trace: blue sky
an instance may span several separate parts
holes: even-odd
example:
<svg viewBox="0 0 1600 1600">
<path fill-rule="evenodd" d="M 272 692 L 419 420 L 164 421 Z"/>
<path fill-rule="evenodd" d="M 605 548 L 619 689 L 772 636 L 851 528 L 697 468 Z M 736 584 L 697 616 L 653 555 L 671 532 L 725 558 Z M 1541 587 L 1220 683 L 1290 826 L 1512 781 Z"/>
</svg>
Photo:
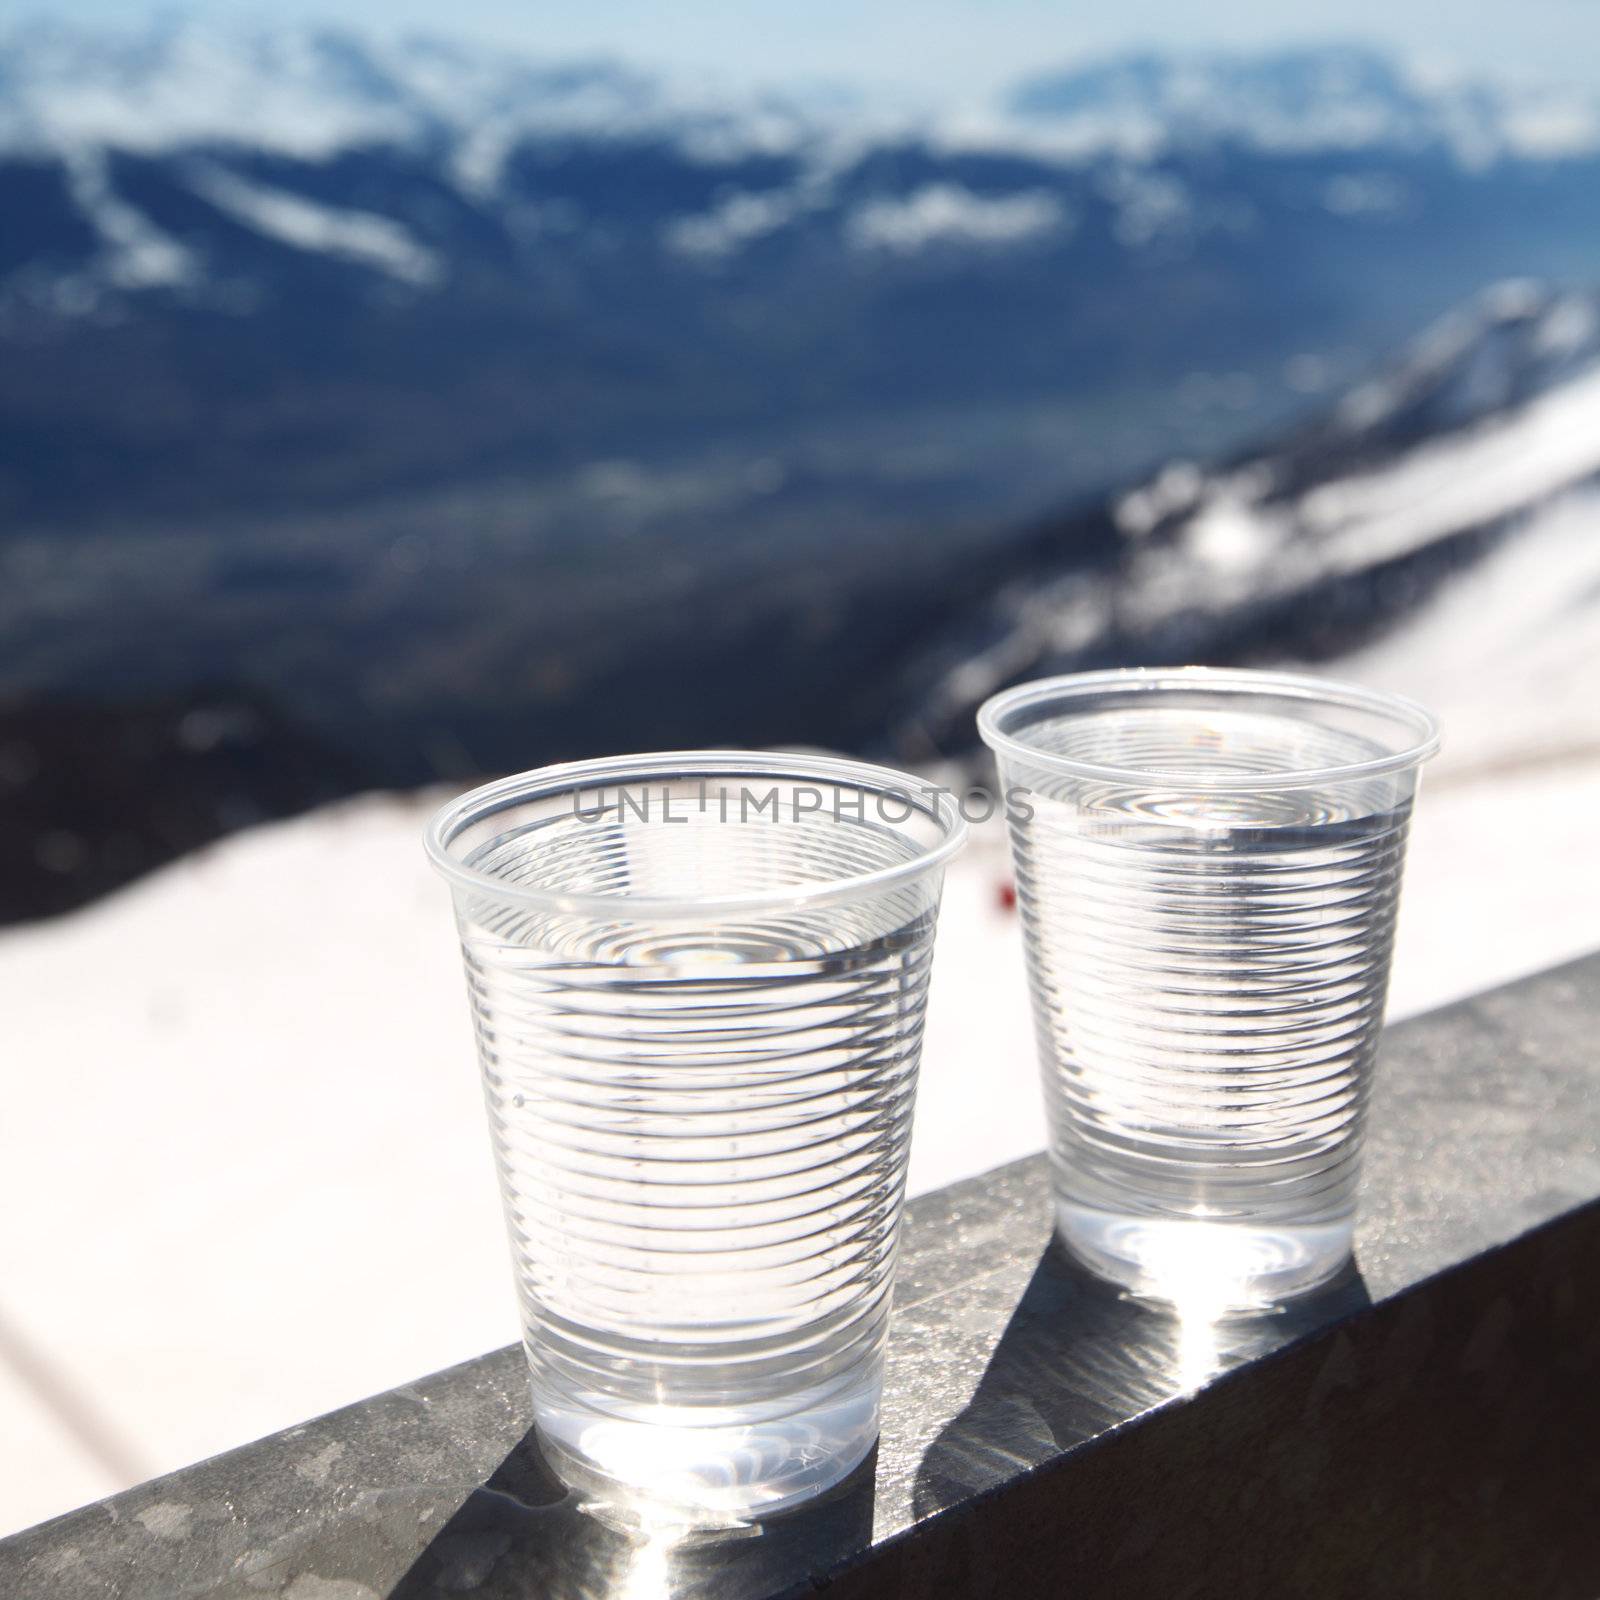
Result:
<svg viewBox="0 0 1600 1600">
<path fill-rule="evenodd" d="M 1065 61 L 1132 47 L 1247 47 L 1338 39 L 1370 41 L 1439 65 L 1480 73 L 1506 71 L 1600 84 L 1600 2 L 1585 0 L 1449 0 L 1449 4 L 1401 0 L 1079 0 L 750 0 L 722 5 L 713 0 L 449 0 L 277 0 L 269 15 L 445 33 L 465 32 L 545 54 L 604 53 L 662 65 L 709 68 L 741 80 L 833 79 L 894 85 L 942 94 L 981 91 Z M 153 8 L 126 0 L 56 0 L 55 16 L 84 22 L 137 23 Z M 262 20 L 260 0 L 200 0 L 181 9 L 200 15 Z"/>
</svg>

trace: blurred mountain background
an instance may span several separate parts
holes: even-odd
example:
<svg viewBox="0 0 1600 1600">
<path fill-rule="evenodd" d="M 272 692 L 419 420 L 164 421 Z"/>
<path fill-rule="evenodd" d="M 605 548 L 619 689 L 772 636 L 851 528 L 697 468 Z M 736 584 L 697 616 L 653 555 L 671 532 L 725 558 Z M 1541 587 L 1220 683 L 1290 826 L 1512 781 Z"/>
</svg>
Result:
<svg viewBox="0 0 1600 1600">
<path fill-rule="evenodd" d="M 925 762 L 970 750 L 972 703 L 995 685 L 1046 667 L 1185 660 L 1329 659 L 1392 635 L 1455 575 L 1494 556 L 1523 520 L 1596 476 L 1594 263 L 1600 258 L 1600 92 L 1425 74 L 1367 47 L 1131 54 L 1032 77 L 983 101 L 949 105 L 845 89 L 759 90 L 596 60 L 548 61 L 455 40 L 172 19 L 124 32 L 48 21 L 0 37 L 0 788 L 0 918 L 65 910 L 215 835 L 364 788 L 405 787 L 631 747 L 807 742 Z M 1554 407 L 1573 440 L 1539 471 L 1518 465 Z M 1486 497 L 1464 488 L 1452 450 L 1507 463 Z M 1443 483 L 1455 508 L 1407 518 L 1406 504 Z"/>
</svg>

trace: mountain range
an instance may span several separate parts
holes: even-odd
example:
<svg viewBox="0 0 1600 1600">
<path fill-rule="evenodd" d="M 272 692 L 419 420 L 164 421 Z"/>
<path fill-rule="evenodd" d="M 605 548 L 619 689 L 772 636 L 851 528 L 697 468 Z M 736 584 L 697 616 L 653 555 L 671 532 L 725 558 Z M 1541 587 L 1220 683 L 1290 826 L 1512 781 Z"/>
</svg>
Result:
<svg viewBox="0 0 1600 1600">
<path fill-rule="evenodd" d="M 394 41 L 308 28 L 219 31 L 181 20 L 127 35 L 36 23 L 0 41 L 0 501 L 11 524 L 65 526 L 337 504 L 442 484 L 565 483 L 598 459 L 704 467 L 731 454 L 805 502 L 809 483 L 871 480 L 911 513 L 944 506 L 989 518 L 1110 483 L 1174 451 L 1234 444 L 1360 369 L 1390 342 L 1489 281 L 1515 272 L 1568 280 L 1586 269 L 1600 236 L 1600 101 L 1417 78 L 1379 55 L 1349 45 L 1255 57 L 1132 57 L 1035 79 L 992 107 L 882 107 L 855 96 L 741 94 L 606 63 L 538 63 L 441 40 Z"/>
<path fill-rule="evenodd" d="M 10 839 L 0 873 L 10 915 L 61 908 L 217 832 L 357 787 L 402 786 L 631 746 L 800 742 L 919 755 L 960 751 L 974 687 L 1038 663 L 1345 651 L 1469 558 L 1472 530 L 1335 570 L 1336 535 L 1286 509 L 1296 494 L 1535 404 L 1583 353 L 1538 355 L 1530 329 L 1590 303 L 1521 281 L 1584 282 L 1600 247 L 1600 107 L 1592 96 L 1429 79 L 1353 45 L 1258 56 L 1134 56 L 1037 76 L 991 105 L 920 107 L 831 92 L 740 92 L 606 62 L 538 62 L 445 40 L 396 41 L 306 28 L 219 31 L 184 21 L 124 34 L 36 22 L 0 36 L 0 780 L 36 823 Z M 1358 426 L 1414 330 L 1459 305 L 1456 362 L 1492 377 L 1501 346 L 1525 350 L 1514 379 L 1462 378 Z M 1096 597 L 1093 623 L 1075 622 L 1077 584 Z M 1281 474 L 1255 495 L 1250 462 Z"/>
</svg>

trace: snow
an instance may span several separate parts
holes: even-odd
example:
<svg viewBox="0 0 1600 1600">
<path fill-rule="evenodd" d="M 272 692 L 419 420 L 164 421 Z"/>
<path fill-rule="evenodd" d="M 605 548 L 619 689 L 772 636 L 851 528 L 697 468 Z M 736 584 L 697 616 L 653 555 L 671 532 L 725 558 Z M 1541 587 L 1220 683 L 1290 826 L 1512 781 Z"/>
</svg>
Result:
<svg viewBox="0 0 1600 1600">
<path fill-rule="evenodd" d="M 1506 417 L 1426 445 L 1371 474 L 1351 476 L 1317 487 L 1297 508 L 1304 527 L 1315 535 L 1328 571 L 1351 571 L 1416 549 L 1454 532 L 1495 521 L 1600 471 L 1600 367 Z"/>
<path fill-rule="evenodd" d="M 1600 486 L 1565 495 L 1526 518 L 1498 549 L 1451 580 L 1396 631 L 1335 664 L 1340 675 L 1403 691 L 1438 709 L 1450 733 L 1439 767 L 1473 777 L 1490 777 L 1503 770 L 1553 767 L 1600 757 Z"/>
<path fill-rule="evenodd" d="M 1102 192 L 1118 209 L 1113 231 L 1120 242 L 1132 248 L 1142 247 L 1162 237 L 1183 231 L 1193 220 L 1193 205 L 1187 189 L 1172 176 L 1120 165 L 1103 176 L 1099 186 Z"/>
<path fill-rule="evenodd" d="M 0 150 L 120 149 L 147 152 L 242 144 L 314 161 L 369 144 L 421 144 L 445 136 L 456 148 L 462 182 L 482 190 L 495 186 L 505 152 L 524 134 L 676 137 L 687 154 L 713 161 L 748 152 L 833 151 L 866 141 L 914 138 L 946 151 L 999 150 L 1073 164 L 1103 159 L 1146 165 L 1171 149 L 1231 142 L 1273 152 L 1439 147 L 1471 167 L 1507 156 L 1560 161 L 1600 151 L 1600 100 L 1587 90 L 1542 83 L 1474 83 L 1442 78 L 1361 50 L 1339 47 L 1271 53 L 1180 53 L 1112 58 L 1025 85 L 1001 103 L 928 105 L 864 100 L 827 88 L 759 93 L 700 75 L 645 72 L 604 60 L 555 61 L 437 38 L 292 25 L 228 24 L 170 16 L 124 30 L 33 22 L 0 33 Z"/>
<path fill-rule="evenodd" d="M 1155 116 L 1142 112 L 1116 112 L 1104 115 L 1087 114 L 1059 120 L 1023 119 L 997 107 L 959 107 L 930 123 L 925 133 L 931 147 L 945 154 L 1019 155 L 1066 168 L 1080 167 L 1104 158 L 1141 163 L 1157 160 L 1169 146 L 1170 132 Z"/>
<path fill-rule="evenodd" d="M 1502 126 L 1507 147 L 1521 156 L 1549 160 L 1592 155 L 1600 146 L 1600 109 L 1592 101 L 1569 98 L 1563 101 L 1547 101 L 1541 98 L 1510 104 L 1503 113 Z"/>
<path fill-rule="evenodd" d="M 1600 339 L 1600 311 L 1591 299 L 1577 294 L 1558 296 L 1541 318 L 1534 340 L 1534 350 L 1541 356 L 1558 358 L 1573 355 L 1595 346 Z"/>
<path fill-rule="evenodd" d="M 1049 234 L 1064 235 L 1075 225 L 1071 210 L 1046 189 L 1024 189 L 1005 195 L 981 195 L 961 185 L 924 184 L 908 194 L 865 201 L 845 217 L 845 238 L 857 250 L 912 254 L 934 245 L 1017 245 Z M 676 219 L 666 226 L 667 245 L 682 255 L 715 261 L 781 229 L 810 211 L 820 211 L 835 195 L 827 168 L 817 168 L 783 189 L 734 192 L 721 198 L 711 210 Z"/>
<path fill-rule="evenodd" d="M 346 149 L 375 145 L 422 145 L 443 136 L 461 143 L 478 130 L 494 130 L 502 148 L 522 134 L 580 133 L 609 138 L 647 132 L 683 137 L 686 151 L 716 159 L 737 152 L 789 150 L 821 124 L 800 102 L 741 92 L 702 77 L 641 72 L 600 60 L 543 61 L 521 53 L 433 39 L 290 25 L 228 25 L 195 18 L 156 20 L 144 29 L 79 29 L 60 24 L 18 25 L 0 37 L 0 149 L 30 152 L 110 148 L 147 152 L 244 145 L 306 160 L 325 160 Z M 477 153 L 473 170 L 479 182 L 493 182 L 498 167 L 488 146 Z"/>
<path fill-rule="evenodd" d="M 1222 615 L 1234 606 L 1293 593 L 1333 577 L 1363 573 L 1471 530 L 1536 521 L 1552 506 L 1600 477 L 1600 358 L 1582 362 L 1598 320 L 1587 297 L 1536 297 L 1527 285 L 1505 285 L 1487 312 L 1492 318 L 1525 320 L 1524 344 L 1536 361 L 1575 363 L 1524 403 L 1493 407 L 1524 374 L 1510 357 L 1487 346 L 1485 326 L 1457 317 L 1429 337 L 1418 356 L 1395 375 L 1363 385 L 1339 403 L 1338 423 L 1350 436 L 1377 429 L 1401 409 L 1431 374 L 1450 387 L 1441 405 L 1476 418 L 1407 449 L 1388 448 L 1375 432 L 1370 466 L 1330 475 L 1295 496 L 1276 493 L 1281 468 L 1271 457 L 1199 481 L 1182 463 L 1120 498 L 1113 514 L 1128 543 L 1125 570 L 1097 580 L 1075 576 L 1058 585 L 1050 604 L 1081 607 L 1086 580 L 1098 589 L 1103 627 L 1113 620 L 1146 635 L 1182 613 Z M 1033 610 L 1017 618 L 1016 629 L 1039 635 L 1042 614 L 1035 595 Z M 1151 538 L 1164 525 L 1171 537 Z"/>
<path fill-rule="evenodd" d="M 1140 538 L 1152 531 L 1160 521 L 1192 508 L 1205 484 L 1204 472 L 1195 462 L 1180 460 L 1168 464 L 1150 483 L 1123 496 L 1114 507 L 1114 518 L 1119 529 L 1128 538 Z"/>
<path fill-rule="evenodd" d="M 1385 564 L 1473 531 L 1494 542 L 1420 598 L 1405 590 L 1381 596 L 1401 620 L 1340 660 L 1320 661 L 1315 670 L 1410 695 L 1442 713 L 1448 738 L 1429 785 L 1487 784 L 1491 792 L 1529 796 L 1526 828 L 1543 830 L 1548 806 L 1562 812 L 1577 885 L 1596 854 L 1565 807 L 1560 775 L 1587 772 L 1600 756 L 1600 355 L 1592 341 L 1599 319 L 1592 296 L 1550 294 L 1526 282 L 1502 284 L 1469 314 L 1449 319 L 1391 377 L 1371 386 L 1371 434 L 1358 430 L 1348 398 L 1333 425 L 1311 430 L 1288 449 L 1212 475 L 1177 461 L 1111 506 L 1123 543 L 1119 561 L 1018 584 L 996 601 L 987 643 L 964 654 L 928 691 L 926 713 L 933 726 L 951 727 L 1003 684 L 1143 638 L 1210 640 L 1225 636 L 1229 621 L 1277 598 L 1298 606 L 1326 580 L 1353 576 L 1375 587 L 1413 582 L 1408 569 L 1385 572 Z M 1439 426 L 1439 417 L 1470 419 L 1409 447 L 1387 425 Z M 1592 885 L 1574 890 L 1572 911 L 1551 911 L 1551 930 L 1578 916 Z M 1443 949 L 1465 972 L 1471 964 L 1447 936 Z M 1362 467 L 1341 472 L 1331 464 L 1354 457 Z M 1537 928 L 1517 935 L 1542 950 Z M 1480 936 L 1512 947 L 1482 923 Z M 1283 486 L 1311 479 L 1297 494 Z"/>
<path fill-rule="evenodd" d="M 1358 149 L 1377 143 L 1414 143 L 1432 129 L 1435 97 L 1394 69 L 1383 57 L 1365 50 L 1337 47 L 1248 54 L 1213 51 L 1175 55 L 1137 54 L 1035 81 L 1019 90 L 1016 103 L 1022 115 L 1046 121 L 1128 131 L 1136 145 L 1144 143 L 1153 128 L 1167 141 L 1229 140 L 1277 150 Z"/>
<path fill-rule="evenodd" d="M 187 176 L 191 188 L 210 203 L 258 231 L 302 251 L 332 254 L 382 271 L 417 288 L 435 284 L 443 275 L 443 265 L 436 255 L 421 245 L 398 223 L 373 213 L 328 206 L 279 189 L 252 183 L 217 166 L 196 164 Z"/>
<path fill-rule="evenodd" d="M 115 148 L 148 153 L 192 145 L 245 142 L 302 158 L 324 158 L 350 145 L 402 140 L 415 125 L 403 104 L 351 82 L 323 37 L 292 30 L 243 34 L 189 23 L 126 36 L 59 27 L 15 30 L 7 43 L 8 82 L 0 106 L 0 147 L 25 151 Z"/>
<path fill-rule="evenodd" d="M 1342 399 L 1335 418 L 1349 435 L 1372 434 L 1417 398 L 1431 395 L 1450 404 L 1457 422 L 1504 411 L 1517 393 L 1537 392 L 1578 371 L 1589 360 L 1600 357 L 1594 338 L 1595 306 L 1591 296 L 1581 292 L 1556 294 L 1535 279 L 1515 278 L 1496 282 L 1465 306 L 1443 317 L 1414 343 L 1408 357 L 1387 374 L 1356 386 Z"/>
<path fill-rule="evenodd" d="M 1224 51 L 1135 55 L 1094 63 L 1022 85 L 1013 98 L 1016 120 L 1071 159 L 1100 153 L 1145 162 L 1175 148 L 1230 144 L 1274 153 L 1440 148 L 1470 169 L 1507 157 L 1549 161 L 1590 155 L 1600 148 L 1600 109 L 1592 92 L 1555 83 L 1473 82 L 1436 74 L 1355 46 L 1250 53 Z"/>
<path fill-rule="evenodd" d="M 710 209 L 668 223 L 665 242 L 678 253 L 714 266 L 825 203 L 837 176 L 868 152 L 920 146 L 954 156 L 971 151 L 1094 169 L 1096 184 L 1116 209 L 1115 234 L 1132 251 L 1203 230 L 1246 231 L 1255 217 L 1239 196 L 1202 204 L 1158 164 L 1169 151 L 1233 143 L 1273 152 L 1445 149 L 1468 167 L 1515 155 L 1548 162 L 1600 151 L 1600 97 L 1576 92 L 1428 80 L 1372 54 L 1341 48 L 1260 55 L 1137 56 L 1072 70 L 998 103 L 925 105 L 810 88 L 762 92 L 697 75 L 647 72 L 606 60 L 548 61 L 481 46 L 293 25 L 226 25 L 189 17 L 123 31 L 34 22 L 0 34 L 0 153 L 53 154 L 71 166 L 77 201 L 110 244 L 106 282 L 131 289 L 192 283 L 196 263 L 113 190 L 104 175 L 107 152 L 212 156 L 245 148 L 312 164 L 373 146 L 404 147 L 436 162 L 472 202 L 495 203 L 509 156 L 523 140 L 660 140 L 693 162 L 728 163 L 750 155 L 791 157 L 797 177 L 785 188 L 720 195 Z M 845 238 L 858 249 L 908 254 L 945 242 L 1001 248 L 1071 231 L 1073 210 L 1046 187 L 985 195 L 947 181 L 861 202 L 845 220 Z M 207 198 L 282 241 L 359 260 L 415 286 L 436 280 L 440 264 L 393 219 L 333 208 L 208 165 Z M 1409 194 L 1399 177 L 1360 169 L 1330 178 L 1322 202 L 1340 216 L 1379 219 L 1406 208 Z"/>
<path fill-rule="evenodd" d="M 168 236 L 111 190 L 102 154 L 79 149 L 70 154 L 66 163 L 70 191 L 82 214 L 87 218 L 103 242 L 100 267 L 108 281 L 120 288 L 135 289 L 184 286 L 194 280 L 198 269 L 190 252 Z"/>
<path fill-rule="evenodd" d="M 858 206 L 846 222 L 846 235 L 855 247 L 910 254 L 937 242 L 994 245 L 1011 244 L 1069 230 L 1073 220 L 1069 209 L 1053 194 L 1045 190 L 1022 191 L 1000 196 L 982 195 L 955 183 L 926 184 L 902 198 L 881 198 Z"/>
<path fill-rule="evenodd" d="M 676 219 L 665 229 L 668 246 L 686 257 L 720 258 L 733 253 L 756 240 L 784 228 L 807 210 L 822 205 L 827 193 L 826 186 L 812 183 L 761 192 L 739 191 L 723 198 L 711 211 Z"/>
<path fill-rule="evenodd" d="M 1185 531 L 1184 548 L 1186 554 L 1214 573 L 1252 572 L 1279 547 L 1280 537 L 1269 521 L 1256 515 L 1240 501 L 1219 495 L 1212 497 L 1190 521 Z"/>
</svg>

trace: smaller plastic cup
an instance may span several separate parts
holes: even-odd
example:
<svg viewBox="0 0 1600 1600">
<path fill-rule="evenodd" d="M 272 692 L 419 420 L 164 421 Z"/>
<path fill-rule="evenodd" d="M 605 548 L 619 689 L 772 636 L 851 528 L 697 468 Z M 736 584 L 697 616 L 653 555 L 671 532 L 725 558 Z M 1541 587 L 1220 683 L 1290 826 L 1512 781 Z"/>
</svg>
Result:
<svg viewBox="0 0 1600 1600">
<path fill-rule="evenodd" d="M 1438 725 L 1426 710 L 1400 698 L 1290 674 L 1193 669 L 1090 673 L 1026 684 L 990 699 L 978 726 L 998 759 L 1008 816 L 1050 1128 L 1057 1229 L 1067 1248 L 1094 1271 L 1145 1296 L 1220 1310 L 1267 1305 L 1333 1277 L 1350 1255 L 1363 1129 L 1386 993 L 1407 832 L 1421 763 L 1438 748 Z"/>
<path fill-rule="evenodd" d="M 593 1504 L 622 1520 L 716 1526 L 760 1518 L 818 1495 L 850 1474 L 874 1444 L 925 1004 L 943 869 L 966 832 L 952 799 L 904 773 L 820 757 L 694 751 L 555 766 L 488 785 L 446 806 L 427 826 L 427 850 L 452 886 L 521 1307 L 536 1421 L 551 1466 Z"/>
</svg>

